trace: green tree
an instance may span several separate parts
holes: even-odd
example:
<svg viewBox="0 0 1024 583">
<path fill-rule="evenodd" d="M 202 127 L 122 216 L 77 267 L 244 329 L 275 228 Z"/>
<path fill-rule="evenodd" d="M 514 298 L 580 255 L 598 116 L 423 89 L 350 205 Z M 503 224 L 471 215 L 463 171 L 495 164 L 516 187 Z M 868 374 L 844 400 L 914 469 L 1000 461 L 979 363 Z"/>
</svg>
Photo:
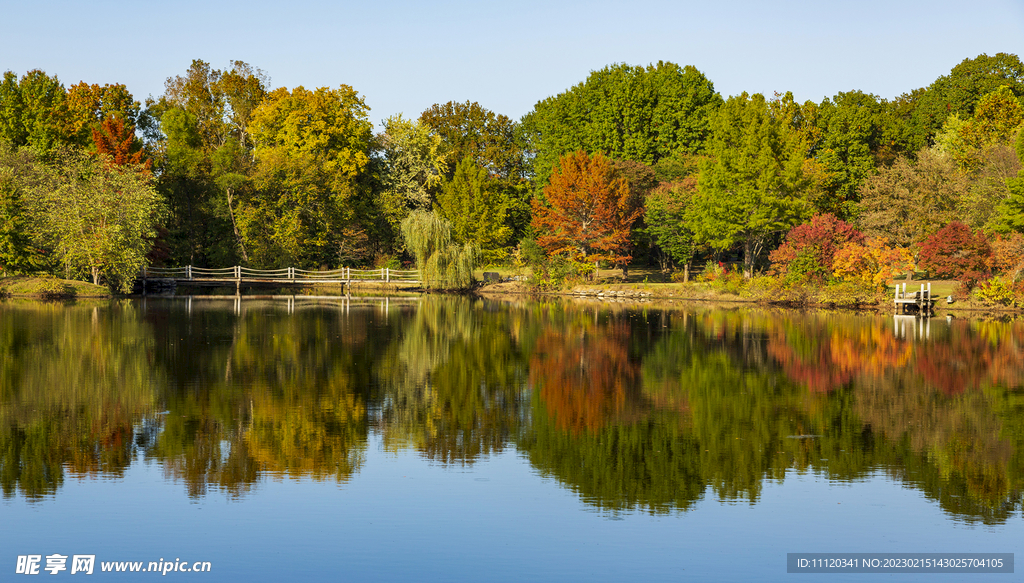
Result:
<svg viewBox="0 0 1024 583">
<path fill-rule="evenodd" d="M 930 143 L 936 133 L 950 115 L 957 115 L 964 119 L 973 117 L 976 106 L 981 97 L 1006 85 L 1016 97 L 1024 96 L 1024 64 L 1015 54 L 999 53 L 991 57 L 986 54 L 966 59 L 951 70 L 950 74 L 940 77 L 919 96 L 912 118 L 916 138 L 922 146 Z"/>
<path fill-rule="evenodd" d="M 805 167 L 806 142 L 804 137 L 793 126 L 793 120 L 785 115 L 774 115 L 769 103 L 759 93 L 751 96 L 744 93 L 728 100 L 714 120 L 713 135 L 709 148 L 711 159 L 702 164 L 698 192 L 693 204 L 692 222 L 696 240 L 723 251 L 737 245 L 742 246 L 745 276 L 750 277 L 758 260 L 773 237 L 806 220 L 812 214 L 808 194 L 813 185 L 812 176 Z"/>
<path fill-rule="evenodd" d="M 530 198 L 531 190 L 528 178 L 530 170 L 521 125 L 503 115 L 494 113 L 475 102 L 468 102 L 462 103 L 449 102 L 443 105 L 435 104 L 421 114 L 419 122 L 428 126 L 433 134 L 441 138 L 440 153 L 445 156 L 447 180 L 451 180 L 460 162 L 467 156 L 472 157 L 476 164 L 486 170 L 490 177 L 507 196 L 505 224 L 510 228 L 513 241 L 521 239 L 530 222 Z"/>
<path fill-rule="evenodd" d="M 722 102 L 712 83 L 694 67 L 659 61 L 646 67 L 615 64 L 591 73 L 585 81 L 562 93 L 539 102 L 523 120 L 524 134 L 535 155 L 533 161 L 536 187 L 543 186 L 560 156 L 573 151 L 600 152 L 612 158 L 633 160 L 653 166 L 661 159 L 676 152 L 701 153 L 711 132 L 711 118 Z"/>
<path fill-rule="evenodd" d="M 377 196 L 377 204 L 389 224 L 396 232 L 411 210 L 427 210 L 431 208 L 433 192 L 443 182 L 447 166 L 447 158 L 440 135 L 432 134 L 429 126 L 423 123 L 405 119 L 400 114 L 386 119 L 384 131 L 378 138 L 379 146 L 383 155 L 382 188 Z"/>
<path fill-rule="evenodd" d="M 68 274 L 73 276 L 88 275 L 96 285 L 103 281 L 113 290 L 125 293 L 130 291 L 138 272 L 143 266 L 158 224 L 165 211 L 163 200 L 153 187 L 151 174 L 139 168 L 109 165 L 80 151 L 65 149 L 55 152 L 53 164 L 39 167 L 40 180 L 28 190 L 26 201 L 36 236 L 41 244 L 52 250 Z"/>
<path fill-rule="evenodd" d="M 435 203 L 435 211 L 451 224 L 453 243 L 460 244 L 471 243 L 480 249 L 481 261 L 486 264 L 501 260 L 507 255 L 506 247 L 511 231 L 505 222 L 508 202 L 499 182 L 490 178 L 487 170 L 479 166 L 472 157 L 466 156 L 456 168 L 453 178 L 445 184 Z"/>
<path fill-rule="evenodd" d="M 452 243 L 451 224 L 434 212 L 414 210 L 402 221 L 401 230 L 407 248 L 414 256 L 424 284 L 427 288 L 462 289 L 470 287 L 473 282 L 473 270 L 477 266 L 479 251 L 471 242 L 460 245 Z"/>
<path fill-rule="evenodd" d="M 696 181 L 694 176 L 681 182 L 663 184 L 646 196 L 645 227 L 646 231 L 665 258 L 679 266 L 689 264 L 696 249 L 693 230 L 689 222 L 690 207 L 696 192 Z"/>
<path fill-rule="evenodd" d="M 69 118 L 66 90 L 56 76 L 50 76 L 40 70 L 31 70 L 19 79 L 13 72 L 7 71 L 0 86 L 0 139 L 16 147 L 29 146 L 42 155 L 47 155 L 54 147 L 67 143 L 69 135 Z"/>
<path fill-rule="evenodd" d="M 35 159 L 28 148 L 16 149 L 0 139 L 0 272 L 4 273 L 25 271 L 37 265 L 38 259 L 32 245 L 29 221 L 24 207 L 25 203 L 26 189 L 31 186 L 35 172 Z"/>
</svg>

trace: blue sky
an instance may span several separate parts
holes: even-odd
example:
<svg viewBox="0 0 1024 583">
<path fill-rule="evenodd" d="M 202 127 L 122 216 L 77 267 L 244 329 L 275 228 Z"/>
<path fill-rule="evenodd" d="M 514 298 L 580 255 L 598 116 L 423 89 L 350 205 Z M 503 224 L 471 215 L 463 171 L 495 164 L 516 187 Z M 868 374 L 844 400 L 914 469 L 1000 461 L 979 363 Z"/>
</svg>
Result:
<svg viewBox="0 0 1024 583">
<path fill-rule="evenodd" d="M 394 113 L 414 117 L 434 103 L 470 100 L 516 119 L 531 110 L 536 102 L 584 80 L 590 71 L 618 62 L 642 66 L 660 60 L 694 65 L 709 77 L 723 96 L 747 92 L 792 91 L 797 99 L 818 101 L 837 92 L 858 89 L 888 98 L 929 84 L 965 58 L 1007 51 L 1024 56 L 1024 0 L 811 2 L 802 0 L 632 1 L 513 0 L 502 2 L 379 0 L 375 2 L 325 2 L 309 0 L 230 2 L 183 0 L 171 3 L 39 0 L 19 3 L 7 0 L 0 44 L 0 68 L 21 74 L 35 67 L 56 75 L 65 83 L 124 83 L 138 100 L 161 95 L 165 78 L 183 73 L 195 57 L 224 69 L 237 58 L 265 70 L 275 87 L 350 85 L 365 97 L 375 124 Z"/>
</svg>

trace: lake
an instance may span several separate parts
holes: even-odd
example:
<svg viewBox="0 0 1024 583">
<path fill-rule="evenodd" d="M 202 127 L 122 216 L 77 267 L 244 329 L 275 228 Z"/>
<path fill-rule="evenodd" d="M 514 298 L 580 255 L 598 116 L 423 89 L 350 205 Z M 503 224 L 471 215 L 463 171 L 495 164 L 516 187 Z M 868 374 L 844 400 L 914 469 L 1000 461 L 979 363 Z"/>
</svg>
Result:
<svg viewBox="0 0 1024 583">
<path fill-rule="evenodd" d="M 83 574 L 91 556 L 97 580 L 152 580 L 158 570 L 170 578 L 209 581 L 335 580 L 340 581 L 799 581 L 823 578 L 786 572 L 789 553 L 1014 553 L 1024 540 L 1024 323 L 998 320 L 897 318 L 868 314 L 534 300 L 508 302 L 440 296 L 309 300 L 301 297 L 280 300 L 179 298 L 60 304 L 9 300 L 0 303 L 0 580 L 12 580 L 19 570 L 70 578 Z M 894 575 L 838 571 L 823 576 L 830 581 L 890 580 Z M 959 573 L 954 580 L 1013 581 L 1014 574 Z M 931 581 L 935 573 L 900 573 L 899 581 Z"/>
</svg>

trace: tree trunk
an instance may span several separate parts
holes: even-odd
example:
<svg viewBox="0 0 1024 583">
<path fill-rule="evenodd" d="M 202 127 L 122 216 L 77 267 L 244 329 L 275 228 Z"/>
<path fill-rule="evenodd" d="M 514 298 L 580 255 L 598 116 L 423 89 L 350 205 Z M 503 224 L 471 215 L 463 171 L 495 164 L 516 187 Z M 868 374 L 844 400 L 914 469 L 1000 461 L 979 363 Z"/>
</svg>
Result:
<svg viewBox="0 0 1024 583">
<path fill-rule="evenodd" d="M 749 280 L 752 276 L 752 272 L 754 263 L 754 255 L 753 251 L 754 247 L 753 237 L 749 237 L 745 240 L 744 247 L 744 255 L 743 259 L 744 267 L 744 277 Z"/>
</svg>

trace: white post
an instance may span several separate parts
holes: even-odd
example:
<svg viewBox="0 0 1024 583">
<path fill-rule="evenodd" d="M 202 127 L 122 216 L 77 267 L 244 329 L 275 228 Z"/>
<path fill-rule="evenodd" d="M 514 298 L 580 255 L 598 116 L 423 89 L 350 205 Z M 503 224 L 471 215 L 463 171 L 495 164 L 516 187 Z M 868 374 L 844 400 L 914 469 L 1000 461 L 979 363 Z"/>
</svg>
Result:
<svg viewBox="0 0 1024 583">
<path fill-rule="evenodd" d="M 388 283 L 390 282 L 390 270 L 389 268 L 385 268 L 385 282 Z"/>
<path fill-rule="evenodd" d="M 188 265 L 186 268 L 187 275 L 187 279 L 191 280 L 193 278 L 192 275 L 192 266 Z"/>
</svg>

